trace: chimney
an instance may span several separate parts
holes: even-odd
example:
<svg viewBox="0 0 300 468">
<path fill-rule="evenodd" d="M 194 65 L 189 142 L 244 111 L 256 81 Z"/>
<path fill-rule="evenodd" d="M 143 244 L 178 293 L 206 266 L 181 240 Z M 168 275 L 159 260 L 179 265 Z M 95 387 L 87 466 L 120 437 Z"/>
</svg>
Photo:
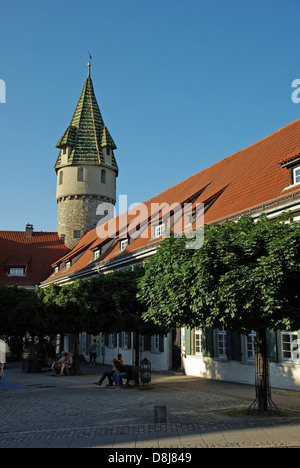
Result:
<svg viewBox="0 0 300 468">
<path fill-rule="evenodd" d="M 32 238 L 33 234 L 33 225 L 29 224 L 27 224 L 26 227 L 25 234 L 25 238 Z"/>
</svg>

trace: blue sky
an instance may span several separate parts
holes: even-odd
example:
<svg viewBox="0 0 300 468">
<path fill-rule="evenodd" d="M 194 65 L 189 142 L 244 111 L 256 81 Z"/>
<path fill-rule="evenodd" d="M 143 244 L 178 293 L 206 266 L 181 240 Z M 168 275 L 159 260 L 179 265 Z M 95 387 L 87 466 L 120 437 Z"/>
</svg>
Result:
<svg viewBox="0 0 300 468">
<path fill-rule="evenodd" d="M 0 0 L 1 27 L 0 32 L 0 79 L 6 83 L 6 103 L 0 103 L 1 213 L 0 230 L 24 230 L 26 223 L 32 223 L 36 230 L 56 231 L 56 177 L 54 166 L 59 151 L 54 146 L 70 122 L 87 74 L 88 50 L 93 56 L 92 77 L 95 91 L 104 121 L 119 148 L 115 153 L 120 169 L 117 184 L 117 195 L 127 194 L 129 204 L 146 200 L 229 155 L 257 141 L 300 117 L 300 105 L 292 102 L 292 81 L 300 78 L 299 40 L 300 0 L 9 0 Z"/>
</svg>

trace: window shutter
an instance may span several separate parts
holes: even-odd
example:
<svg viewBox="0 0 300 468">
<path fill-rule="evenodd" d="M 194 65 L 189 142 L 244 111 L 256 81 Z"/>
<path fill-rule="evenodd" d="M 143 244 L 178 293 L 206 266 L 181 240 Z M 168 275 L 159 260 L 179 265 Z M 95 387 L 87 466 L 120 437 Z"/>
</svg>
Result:
<svg viewBox="0 0 300 468">
<path fill-rule="evenodd" d="M 276 336 L 276 332 L 267 330 L 266 335 L 268 345 L 268 349 L 269 357 L 270 362 L 277 362 L 277 353 Z"/>
<path fill-rule="evenodd" d="M 159 339 L 159 350 L 160 352 L 164 352 L 164 336 L 160 336 Z"/>
<path fill-rule="evenodd" d="M 114 347 L 117 347 L 117 335 L 119 334 L 115 333 L 114 334 L 113 339 Z"/>
<path fill-rule="evenodd" d="M 186 355 L 191 355 L 191 329 L 189 328 L 185 328 L 185 349 Z"/>
<path fill-rule="evenodd" d="M 108 333 L 105 333 L 104 336 L 104 342 L 106 347 L 110 346 L 109 345 L 109 337 Z"/>
<path fill-rule="evenodd" d="M 214 347 L 213 332 L 213 328 L 211 327 L 206 327 L 203 329 L 202 336 L 202 352 L 203 356 L 208 357 L 213 357 L 214 355 Z"/>
<path fill-rule="evenodd" d="M 151 336 L 145 335 L 144 338 L 144 350 L 147 351 L 151 351 Z"/>
<path fill-rule="evenodd" d="M 237 333 L 230 330 L 226 330 L 227 350 L 227 354 L 228 360 L 242 361 L 241 360 L 242 351 L 241 346 L 241 336 Z"/>
</svg>

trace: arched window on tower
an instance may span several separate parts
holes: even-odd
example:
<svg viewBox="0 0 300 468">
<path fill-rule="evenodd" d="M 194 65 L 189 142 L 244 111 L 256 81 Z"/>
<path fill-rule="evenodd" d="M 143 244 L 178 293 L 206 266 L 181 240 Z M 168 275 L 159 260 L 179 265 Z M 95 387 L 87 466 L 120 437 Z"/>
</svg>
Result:
<svg viewBox="0 0 300 468">
<path fill-rule="evenodd" d="M 84 180 L 84 169 L 82 168 L 78 168 L 77 177 L 77 181 L 79 182 L 83 182 Z"/>
<path fill-rule="evenodd" d="M 106 173 L 105 169 L 102 169 L 101 172 L 101 183 L 106 183 Z"/>
<path fill-rule="evenodd" d="M 63 183 L 63 171 L 61 170 L 59 174 L 59 185 L 62 185 Z"/>
</svg>

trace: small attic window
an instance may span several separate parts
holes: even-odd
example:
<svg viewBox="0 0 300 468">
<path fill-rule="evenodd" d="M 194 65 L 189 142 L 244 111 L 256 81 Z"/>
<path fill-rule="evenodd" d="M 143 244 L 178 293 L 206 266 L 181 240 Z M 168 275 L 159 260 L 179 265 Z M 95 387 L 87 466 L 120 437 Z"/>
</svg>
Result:
<svg viewBox="0 0 300 468">
<path fill-rule="evenodd" d="M 121 251 L 125 250 L 128 246 L 128 239 L 123 239 L 121 240 L 120 241 L 120 249 Z"/>
<path fill-rule="evenodd" d="M 300 183 L 300 166 L 296 166 L 298 167 L 293 168 L 293 184 L 297 184 Z"/>
<path fill-rule="evenodd" d="M 157 238 L 161 237 L 163 234 L 165 230 L 165 226 L 164 224 L 160 224 L 156 226 L 155 225 L 154 233 L 154 237 Z"/>
<path fill-rule="evenodd" d="M 101 252 L 101 251 L 102 250 L 98 249 L 94 251 L 94 254 L 93 259 L 95 260 L 99 259 Z"/>
<path fill-rule="evenodd" d="M 9 270 L 8 276 L 13 277 L 25 277 L 25 268 L 11 267 Z"/>
</svg>

